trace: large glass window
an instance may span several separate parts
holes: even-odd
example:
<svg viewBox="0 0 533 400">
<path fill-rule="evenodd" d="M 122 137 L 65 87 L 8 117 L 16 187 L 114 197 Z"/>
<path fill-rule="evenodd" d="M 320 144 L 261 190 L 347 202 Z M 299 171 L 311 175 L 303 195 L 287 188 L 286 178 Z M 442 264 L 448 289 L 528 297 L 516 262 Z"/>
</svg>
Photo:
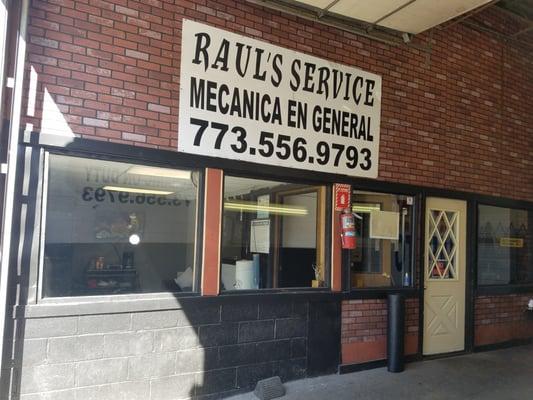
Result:
<svg viewBox="0 0 533 400">
<path fill-rule="evenodd" d="M 314 186 L 227 176 L 224 185 L 221 279 L 221 290 L 238 290 L 249 289 L 323 286 L 325 277 L 325 201 L 326 189 L 322 186 Z"/>
<path fill-rule="evenodd" d="M 195 244 L 198 173 L 193 171 L 151 167 L 126 163 L 50 155 L 47 197 L 43 276 L 43 296 L 48 297 L 172 291 L 190 291 L 194 289 Z"/>
<path fill-rule="evenodd" d="M 412 285 L 413 275 L 414 223 L 414 197 L 408 196 L 358 191 L 353 191 L 352 198 L 352 210 L 355 215 L 356 237 L 356 248 L 350 251 L 351 285 L 355 288 L 382 287 L 408 287 Z"/>
<path fill-rule="evenodd" d="M 484 205 L 480 205 L 478 209 L 478 250 L 477 254 L 478 264 L 478 285 L 495 285 L 533 282 L 533 212 L 527 210 L 506 208 Z"/>
</svg>

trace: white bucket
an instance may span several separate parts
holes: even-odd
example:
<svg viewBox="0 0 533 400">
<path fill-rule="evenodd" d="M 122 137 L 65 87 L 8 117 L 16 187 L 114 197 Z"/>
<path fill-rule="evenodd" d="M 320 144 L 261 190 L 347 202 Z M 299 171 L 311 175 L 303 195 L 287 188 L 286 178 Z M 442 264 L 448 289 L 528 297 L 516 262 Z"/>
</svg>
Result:
<svg viewBox="0 0 533 400">
<path fill-rule="evenodd" d="M 240 290 L 247 289 L 258 289 L 259 285 L 259 255 L 254 255 L 254 260 L 242 260 L 236 261 L 236 283 L 235 288 Z"/>
</svg>

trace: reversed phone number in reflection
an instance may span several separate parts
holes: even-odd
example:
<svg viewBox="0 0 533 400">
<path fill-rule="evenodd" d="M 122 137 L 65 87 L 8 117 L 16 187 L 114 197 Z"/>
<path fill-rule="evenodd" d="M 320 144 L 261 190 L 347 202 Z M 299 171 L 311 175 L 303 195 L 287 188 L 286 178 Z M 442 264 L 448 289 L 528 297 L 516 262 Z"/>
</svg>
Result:
<svg viewBox="0 0 533 400">
<path fill-rule="evenodd" d="M 89 202 L 93 201 L 100 202 L 107 200 L 112 203 L 136 204 L 140 205 L 144 204 L 165 206 L 180 206 L 183 204 L 188 205 L 190 201 L 186 200 L 185 201 L 174 198 L 168 198 L 163 196 L 140 194 L 131 194 L 127 192 L 120 192 L 108 190 L 100 188 L 87 187 L 83 187 L 82 200 Z"/>
</svg>

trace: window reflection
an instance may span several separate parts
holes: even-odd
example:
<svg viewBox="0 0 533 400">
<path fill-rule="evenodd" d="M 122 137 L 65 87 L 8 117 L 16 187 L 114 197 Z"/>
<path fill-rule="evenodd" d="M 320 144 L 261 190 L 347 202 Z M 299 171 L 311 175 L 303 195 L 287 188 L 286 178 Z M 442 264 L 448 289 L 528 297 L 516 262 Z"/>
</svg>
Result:
<svg viewBox="0 0 533 400">
<path fill-rule="evenodd" d="M 194 265 L 194 241 L 196 225 L 196 205 L 198 176 L 197 172 L 143 166 L 126 163 L 50 155 L 43 274 L 43 294 L 47 297 L 192 290 Z"/>
<path fill-rule="evenodd" d="M 225 180 L 224 193 L 221 278 L 222 290 L 235 290 L 269 288 L 321 286 L 324 281 L 325 188 L 321 187 L 254 179 L 227 176 Z"/>
<path fill-rule="evenodd" d="M 357 239 L 356 244 L 356 249 L 350 251 L 351 279 L 352 287 L 358 288 L 373 287 L 408 287 L 412 285 L 412 275 L 414 234 L 414 202 L 412 197 L 399 195 L 357 191 L 353 191 L 352 198 L 352 212 L 356 215 L 355 222 Z"/>
<path fill-rule="evenodd" d="M 490 285 L 533 282 L 533 257 L 532 253 L 533 237 L 531 230 L 533 223 L 533 213 L 526 210 L 480 205 L 478 215 L 478 284 L 483 285 Z"/>
</svg>

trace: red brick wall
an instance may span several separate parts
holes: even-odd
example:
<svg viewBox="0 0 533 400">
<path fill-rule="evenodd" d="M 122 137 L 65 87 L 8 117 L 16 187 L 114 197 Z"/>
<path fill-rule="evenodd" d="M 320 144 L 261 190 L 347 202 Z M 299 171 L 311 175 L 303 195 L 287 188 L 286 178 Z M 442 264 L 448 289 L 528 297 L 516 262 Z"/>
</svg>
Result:
<svg viewBox="0 0 533 400">
<path fill-rule="evenodd" d="M 67 131 L 81 137 L 169 149 L 176 149 L 179 88 L 180 36 L 183 17 L 201 21 L 289 48 L 365 69 L 383 77 L 380 165 L 379 178 L 384 180 L 433 186 L 525 199 L 533 199 L 533 112 L 533 83 L 532 52 L 511 42 L 504 43 L 494 35 L 479 32 L 460 24 L 446 30 L 434 30 L 431 57 L 418 50 L 404 46 L 394 47 L 316 23 L 271 11 L 242 1 L 132 0 L 33 0 L 30 14 L 28 66 L 34 69 L 36 97 L 31 90 L 30 100 L 36 100 L 34 112 L 30 111 L 25 120 L 33 130 L 59 133 Z M 489 21 L 494 28 L 513 31 L 515 22 L 500 17 L 496 10 L 489 10 L 475 17 Z"/>
<path fill-rule="evenodd" d="M 342 364 L 360 363 L 377 360 L 386 359 L 387 339 L 387 307 L 386 300 L 370 299 L 368 300 L 349 300 L 342 303 L 341 347 L 342 359 Z M 405 329 L 405 354 L 416 354 L 418 349 L 419 314 L 418 299 L 406 299 L 405 306 L 406 310 Z"/>
<path fill-rule="evenodd" d="M 504 342 L 519 339 L 533 338 L 533 314 L 528 318 L 526 312 L 528 300 L 533 297 L 533 291 L 532 293 L 520 295 L 482 296 L 477 297 L 475 303 L 475 346 L 479 346 Z"/>
</svg>

